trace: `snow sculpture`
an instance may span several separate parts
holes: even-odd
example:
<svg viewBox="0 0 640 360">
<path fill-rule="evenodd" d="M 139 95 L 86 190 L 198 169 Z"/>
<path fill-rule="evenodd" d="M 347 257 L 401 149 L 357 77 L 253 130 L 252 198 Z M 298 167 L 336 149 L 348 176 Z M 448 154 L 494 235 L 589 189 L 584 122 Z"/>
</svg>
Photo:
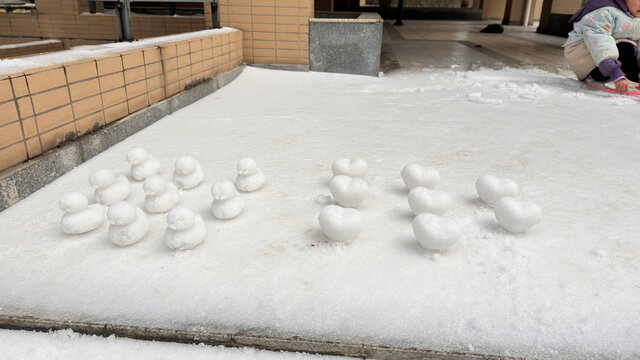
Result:
<svg viewBox="0 0 640 360">
<path fill-rule="evenodd" d="M 321 228 L 324 234 L 331 240 L 339 242 L 346 242 L 356 237 L 363 227 L 363 219 L 359 211 L 355 209 L 342 207 L 334 205 L 328 205 L 323 208 L 320 213 L 318 219 Z"/>
<path fill-rule="evenodd" d="M 163 213 L 168 211 L 176 205 L 180 200 L 180 195 L 176 186 L 172 183 L 166 181 L 159 175 L 153 175 L 146 179 L 143 184 L 143 189 L 146 195 L 145 198 L 145 208 L 152 213 Z"/>
<path fill-rule="evenodd" d="M 173 173 L 173 182 L 180 188 L 186 190 L 191 189 L 199 185 L 204 180 L 204 173 L 200 164 L 193 157 L 187 156 L 182 156 L 175 160 L 175 169 Z"/>
<path fill-rule="evenodd" d="M 517 183 L 510 179 L 501 179 L 491 175 L 483 175 L 478 178 L 476 182 L 476 190 L 481 200 L 490 205 L 495 205 L 498 200 L 503 197 L 512 197 L 517 195 L 519 190 Z"/>
<path fill-rule="evenodd" d="M 170 210 L 166 218 L 168 227 L 164 235 L 164 242 L 171 250 L 188 250 L 192 249 L 204 241 L 206 237 L 206 229 L 202 217 L 193 213 L 192 209 L 179 205 Z"/>
<path fill-rule="evenodd" d="M 64 213 L 61 219 L 61 226 L 64 233 L 74 235 L 91 231 L 99 227 L 104 221 L 104 209 L 101 205 L 97 204 L 88 205 L 88 200 L 86 196 L 78 192 L 70 192 L 65 194 L 60 198 L 58 203 L 59 207 Z"/>
<path fill-rule="evenodd" d="M 114 244 L 120 246 L 127 246 L 135 243 L 143 239 L 150 229 L 150 223 L 145 213 L 139 208 L 130 203 L 122 201 L 114 204 L 110 207 L 107 213 L 107 217 L 110 223 L 108 231 L 108 239 Z"/>
<path fill-rule="evenodd" d="M 90 185 L 95 189 L 94 194 L 94 200 L 98 203 L 109 206 L 117 202 L 126 200 L 130 193 L 130 185 L 129 181 L 125 176 L 121 175 L 116 178 L 114 174 L 110 170 L 104 169 L 94 171 L 90 174 L 89 181 Z"/>
<path fill-rule="evenodd" d="M 329 187 L 332 194 L 336 202 L 343 207 L 355 208 L 362 204 L 368 195 L 369 187 L 367 182 L 360 178 L 354 178 L 344 175 L 337 175 L 330 180 Z"/>
<path fill-rule="evenodd" d="M 217 181 L 212 186 L 211 192 L 214 198 L 211 209 L 214 216 L 219 219 L 230 219 L 235 217 L 241 213 L 245 204 L 244 200 L 241 198 L 234 185 L 231 181 L 226 180 L 224 181 Z"/>
<path fill-rule="evenodd" d="M 461 235 L 458 225 L 453 221 L 431 213 L 422 213 L 414 218 L 412 225 L 414 234 L 421 246 L 425 249 L 435 251 L 440 251 L 449 249 L 457 242 Z"/>
<path fill-rule="evenodd" d="M 350 159 L 339 159 L 334 161 L 332 165 L 332 171 L 334 176 L 345 175 L 354 178 L 364 178 L 366 174 L 368 169 L 368 165 L 367 161 L 358 157 Z"/>
<path fill-rule="evenodd" d="M 260 189 L 266 182 L 266 178 L 262 170 L 258 168 L 256 161 L 251 158 L 247 157 L 240 160 L 237 165 L 237 176 L 235 182 L 237 189 L 244 192 L 251 192 Z"/>
<path fill-rule="evenodd" d="M 440 176 L 437 169 L 429 167 L 423 167 L 418 164 L 407 164 L 400 172 L 406 187 L 410 190 L 416 187 L 421 187 L 429 189 L 434 189 L 440 180 Z"/>
<path fill-rule="evenodd" d="M 408 203 L 414 215 L 418 215 L 421 213 L 431 213 L 442 216 L 449 208 L 451 204 L 451 198 L 448 193 L 440 190 L 432 190 L 422 187 L 415 187 L 408 193 Z"/>
<path fill-rule="evenodd" d="M 502 197 L 497 203 L 494 209 L 495 217 L 497 221 L 503 228 L 512 233 L 520 233 L 526 231 L 540 222 L 542 213 L 540 206 L 532 202 L 523 201 L 510 197 Z"/>
<path fill-rule="evenodd" d="M 142 181 L 148 177 L 159 173 L 160 165 L 159 161 L 149 154 L 148 155 L 147 151 L 141 148 L 133 148 L 128 151 L 126 156 L 127 160 L 131 165 L 131 174 L 132 178 L 138 181 Z"/>
</svg>

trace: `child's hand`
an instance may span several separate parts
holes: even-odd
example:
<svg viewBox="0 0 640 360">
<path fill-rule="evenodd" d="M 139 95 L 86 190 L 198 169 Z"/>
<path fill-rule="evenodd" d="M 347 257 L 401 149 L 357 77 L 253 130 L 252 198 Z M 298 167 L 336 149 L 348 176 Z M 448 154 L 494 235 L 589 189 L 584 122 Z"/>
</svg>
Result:
<svg viewBox="0 0 640 360">
<path fill-rule="evenodd" d="M 628 95 L 629 91 L 629 86 L 628 81 L 624 78 L 622 78 L 614 82 L 615 87 L 617 92 L 621 93 L 622 94 Z"/>
</svg>

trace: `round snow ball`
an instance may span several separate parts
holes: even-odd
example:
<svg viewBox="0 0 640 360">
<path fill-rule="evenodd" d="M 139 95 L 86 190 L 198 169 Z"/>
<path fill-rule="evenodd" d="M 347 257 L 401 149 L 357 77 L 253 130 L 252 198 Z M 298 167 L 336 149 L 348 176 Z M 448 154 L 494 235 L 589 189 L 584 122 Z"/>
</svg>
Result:
<svg viewBox="0 0 640 360">
<path fill-rule="evenodd" d="M 225 200 L 230 198 L 234 196 L 236 192 L 236 188 L 234 183 L 228 180 L 224 180 L 222 181 L 218 181 L 213 184 L 211 192 L 215 200 Z"/>
<path fill-rule="evenodd" d="M 131 149 L 127 152 L 126 157 L 127 160 L 130 164 L 135 165 L 140 164 L 147 160 L 148 155 L 147 151 L 141 148 L 136 147 Z"/>
<path fill-rule="evenodd" d="M 175 162 L 175 169 L 179 174 L 184 175 L 189 174 L 194 172 L 196 168 L 196 161 L 193 157 L 187 156 L 182 156 L 178 158 L 177 158 Z"/>
<path fill-rule="evenodd" d="M 237 167 L 237 172 L 242 175 L 250 174 L 256 171 L 257 169 L 257 164 L 255 160 L 251 158 L 247 157 L 243 158 L 238 162 Z"/>
<path fill-rule="evenodd" d="M 102 170 L 97 170 L 91 173 L 89 178 L 89 182 L 91 186 L 97 189 L 105 187 L 110 185 L 115 182 L 115 176 L 110 170 L 104 169 L 100 169 Z"/>
<path fill-rule="evenodd" d="M 143 189 L 146 194 L 151 195 L 155 195 L 163 193 L 167 190 L 167 182 L 159 175 L 154 175 L 149 177 L 144 181 L 143 185 Z"/>
<path fill-rule="evenodd" d="M 81 211 L 87 208 L 88 204 L 88 200 L 86 196 L 79 192 L 70 192 L 65 194 L 60 198 L 58 203 L 61 210 L 65 212 L 69 212 L 71 213 Z"/>
<path fill-rule="evenodd" d="M 136 220 L 137 216 L 137 212 L 136 207 L 132 204 L 124 201 L 113 204 L 110 208 L 107 213 L 107 217 L 110 223 L 114 225 L 126 225 L 131 223 Z"/>
<path fill-rule="evenodd" d="M 192 210 L 184 206 L 178 205 L 173 208 L 167 215 L 166 219 L 167 221 L 168 227 L 174 230 L 184 230 L 189 229 L 193 227 L 195 223 L 195 216 Z"/>
</svg>

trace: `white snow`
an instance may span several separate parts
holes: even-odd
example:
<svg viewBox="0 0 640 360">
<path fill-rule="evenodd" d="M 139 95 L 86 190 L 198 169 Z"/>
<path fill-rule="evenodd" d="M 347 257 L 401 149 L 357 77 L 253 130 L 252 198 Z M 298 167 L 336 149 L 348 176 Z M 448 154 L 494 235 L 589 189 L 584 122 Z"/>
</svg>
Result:
<svg viewBox="0 0 640 360">
<path fill-rule="evenodd" d="M 184 206 L 179 205 L 170 210 L 166 218 L 168 227 L 164 236 L 164 242 L 171 250 L 188 250 L 192 249 L 204 241 L 206 237 L 206 227 L 201 215 L 195 215 L 192 210 Z"/>
<path fill-rule="evenodd" d="M 422 213 L 432 213 L 438 215 L 442 215 L 450 208 L 452 201 L 451 197 L 447 192 L 440 190 L 432 190 L 422 187 L 416 187 L 409 191 L 408 198 L 409 207 L 414 215 L 418 215 Z"/>
<path fill-rule="evenodd" d="M 423 248 L 434 251 L 442 251 L 447 250 L 455 244 L 461 236 L 461 232 L 460 228 L 454 221 L 432 213 L 421 213 L 416 216 L 413 221 L 412 226 L 415 237 Z"/>
<path fill-rule="evenodd" d="M 367 182 L 360 178 L 354 178 L 344 175 L 336 175 L 329 181 L 329 188 L 337 204 L 344 207 L 355 208 L 359 207 L 367 198 L 369 191 L 369 186 Z"/>
<path fill-rule="evenodd" d="M 63 64 L 85 59 L 91 59 L 124 52 L 131 51 L 164 43 L 177 42 L 197 38 L 237 31 L 232 28 L 221 28 L 163 36 L 138 40 L 131 42 L 120 42 L 95 45 L 76 46 L 68 50 L 14 59 L 0 59 L 0 75 L 4 75 L 22 72 L 32 69 L 55 65 Z"/>
<path fill-rule="evenodd" d="M 257 162 L 252 158 L 246 157 L 239 160 L 236 167 L 237 169 L 237 175 L 235 181 L 235 185 L 238 190 L 245 192 L 252 192 L 258 190 L 264 186 L 266 182 L 266 177 L 263 171 L 258 167 Z"/>
<path fill-rule="evenodd" d="M 406 187 L 410 190 L 416 187 L 422 187 L 430 189 L 434 188 L 440 180 L 440 176 L 438 170 L 431 167 L 424 167 L 418 164 L 407 164 L 401 171 L 401 176 Z"/>
<path fill-rule="evenodd" d="M 239 215 L 244 208 L 245 202 L 239 194 L 233 182 L 226 180 L 219 181 L 216 181 L 212 186 L 211 191 L 213 198 L 212 206 L 211 209 L 214 216 L 219 219 L 230 219 Z"/>
<path fill-rule="evenodd" d="M 364 225 L 363 217 L 358 210 L 350 208 L 345 208 L 335 205 L 328 205 L 322 209 L 318 217 L 318 221 L 323 233 L 330 239 L 337 242 L 346 242 L 351 240 L 358 235 Z"/>
<path fill-rule="evenodd" d="M 519 189 L 518 184 L 514 181 L 510 179 L 501 179 L 491 175 L 481 175 L 476 181 L 476 188 L 479 198 L 486 203 L 490 205 L 495 205 L 498 200 L 503 197 L 512 197 L 517 196 Z"/>
<path fill-rule="evenodd" d="M 510 232 L 515 233 L 519 233 L 527 231 L 533 226 L 537 224 L 541 221 L 542 213 L 541 207 L 531 201 L 523 201 L 510 197 L 502 197 L 497 203 L 494 209 L 494 213 L 497 221 L 501 226 Z"/>
<path fill-rule="evenodd" d="M 192 157 L 188 156 L 179 156 L 175 162 L 175 169 L 173 175 L 173 181 L 180 189 L 188 190 L 198 186 L 204 179 L 204 172 L 199 162 Z"/>
<path fill-rule="evenodd" d="M 94 158 L 0 214 L 0 312 L 44 317 L 232 332 L 246 330 L 254 333 L 446 350 L 561 359 L 589 358 L 634 359 L 640 355 L 640 261 L 640 127 L 637 98 L 596 93 L 577 81 L 538 70 L 432 70 L 392 73 L 380 78 L 336 74 L 287 72 L 248 68 L 228 86 L 154 124 Z M 92 194 L 86 179 L 93 170 L 109 167 L 116 175 L 129 174 L 125 152 L 136 145 L 144 147 L 162 162 L 162 176 L 169 181 L 175 157 L 188 153 L 201 162 L 206 174 L 204 184 L 183 194 L 183 204 L 203 217 L 209 237 L 196 250 L 174 253 L 164 246 L 165 215 L 148 215 L 153 226 L 144 241 L 122 249 L 108 242 L 105 226 L 85 235 L 67 236 L 60 231 L 57 200 L 68 188 Z M 437 168 L 442 176 L 437 188 L 450 194 L 453 202 L 446 217 L 459 225 L 461 237 L 449 251 L 434 254 L 423 251 L 412 232 L 412 217 L 400 171 L 409 162 Z M 370 195 L 359 209 L 365 225 L 349 244 L 329 243 L 318 225 L 319 196 L 327 194 L 333 159 L 357 157 L 368 160 Z M 519 199 L 536 202 L 545 212 L 541 222 L 523 234 L 513 235 L 498 226 L 491 208 L 477 198 L 475 180 L 484 173 L 515 180 L 520 186 Z M 251 153 L 270 180 L 260 191 L 242 194 L 248 204 L 240 217 L 222 222 L 210 214 L 212 182 L 235 179 L 236 160 Z M 134 182 L 129 200 L 140 207 L 145 201 L 140 182 Z M 497 105 L 468 100 L 473 91 L 502 102 Z"/>
<path fill-rule="evenodd" d="M 332 165 L 332 171 L 334 176 L 343 175 L 355 178 L 364 178 L 368 170 L 368 162 L 364 159 L 358 157 L 351 159 L 339 159 L 334 161 Z"/>
<path fill-rule="evenodd" d="M 60 40 L 52 39 L 49 40 L 44 40 L 28 42 L 13 44 L 0 45 L 0 50 L 6 49 L 10 49 L 24 47 L 42 45 L 58 43 L 62 42 Z"/>
<path fill-rule="evenodd" d="M 347 360 L 351 358 L 323 356 L 301 353 L 273 352 L 248 348 L 227 348 L 220 346 L 213 346 L 142 341 L 112 336 L 106 338 L 97 336 L 82 335 L 69 330 L 54 331 L 49 333 L 22 331 L 13 331 L 0 329 L 0 357 L 4 359 L 39 360 L 84 360 L 88 359 L 97 360 L 125 359 L 166 360 L 172 359 L 209 360 Z"/>
</svg>

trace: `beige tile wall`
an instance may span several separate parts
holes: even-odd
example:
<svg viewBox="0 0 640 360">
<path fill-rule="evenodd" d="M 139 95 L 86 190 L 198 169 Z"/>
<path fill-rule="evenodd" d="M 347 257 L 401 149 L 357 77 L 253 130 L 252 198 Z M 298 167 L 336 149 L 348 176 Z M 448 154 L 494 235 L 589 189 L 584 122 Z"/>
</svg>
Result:
<svg viewBox="0 0 640 360">
<path fill-rule="evenodd" d="M 243 32 L 245 62 L 257 64 L 282 64 L 309 65 L 308 37 L 309 31 L 309 18 L 313 17 L 314 11 L 314 0 L 220 0 L 221 25 L 237 28 Z"/>
<path fill-rule="evenodd" d="M 133 51 L 32 70 L 22 73 L 0 76 L 0 171 L 32 158 L 67 141 L 92 131 L 183 90 L 192 83 L 230 70 L 240 65 L 243 57 L 242 32 L 235 30 L 230 32 L 173 43 L 165 43 Z"/>
</svg>

